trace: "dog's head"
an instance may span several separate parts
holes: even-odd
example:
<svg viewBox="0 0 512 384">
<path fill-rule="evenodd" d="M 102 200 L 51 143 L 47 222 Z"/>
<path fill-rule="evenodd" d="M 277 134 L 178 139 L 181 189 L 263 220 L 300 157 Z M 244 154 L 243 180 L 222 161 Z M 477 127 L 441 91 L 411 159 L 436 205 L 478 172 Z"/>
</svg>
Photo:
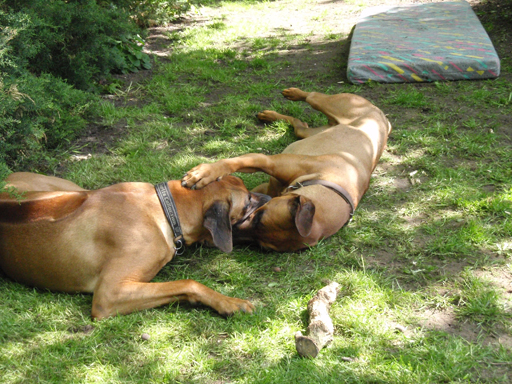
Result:
<svg viewBox="0 0 512 384">
<path fill-rule="evenodd" d="M 205 198 L 203 205 L 203 225 L 208 231 L 210 236 L 204 239 L 205 242 L 217 247 L 225 252 L 231 252 L 233 244 L 232 230 L 234 225 L 245 221 L 249 217 L 260 207 L 270 200 L 269 196 L 261 194 L 249 192 L 246 188 L 241 179 L 231 176 L 226 176 L 220 180 L 209 184 L 203 189 Z"/>
<path fill-rule="evenodd" d="M 292 193 L 282 196 L 273 198 L 265 204 L 258 208 L 244 220 L 236 224 L 234 228 L 233 235 L 236 242 L 256 242 L 262 247 L 278 251 L 295 251 L 316 243 L 316 236 L 312 236 L 315 207 L 311 200 L 303 196 Z"/>
</svg>

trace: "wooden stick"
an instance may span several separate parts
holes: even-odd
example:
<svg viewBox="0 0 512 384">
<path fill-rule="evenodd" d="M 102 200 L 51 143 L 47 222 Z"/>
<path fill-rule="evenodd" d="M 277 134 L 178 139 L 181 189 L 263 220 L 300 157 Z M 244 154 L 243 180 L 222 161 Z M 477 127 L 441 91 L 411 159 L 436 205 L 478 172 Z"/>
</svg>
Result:
<svg viewBox="0 0 512 384">
<path fill-rule="evenodd" d="M 338 283 L 334 282 L 319 290 L 315 296 L 308 302 L 309 324 L 305 337 L 299 330 L 295 335 L 296 349 L 300 356 L 313 358 L 316 357 L 322 348 L 330 343 L 333 339 L 334 327 L 331 319 L 329 315 L 329 310 L 331 305 L 335 301 L 340 288 Z"/>
</svg>

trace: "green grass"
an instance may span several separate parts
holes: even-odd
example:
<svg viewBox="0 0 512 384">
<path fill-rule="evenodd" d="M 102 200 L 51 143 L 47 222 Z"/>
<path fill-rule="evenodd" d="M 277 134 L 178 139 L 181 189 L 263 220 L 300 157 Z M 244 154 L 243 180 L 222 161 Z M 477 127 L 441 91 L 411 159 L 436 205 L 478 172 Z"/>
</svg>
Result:
<svg viewBox="0 0 512 384">
<path fill-rule="evenodd" d="M 56 173 L 90 189 L 124 181 L 158 182 L 179 177 L 197 163 L 253 152 L 277 154 L 294 140 L 291 128 L 282 123 L 262 125 L 254 117 L 261 109 L 271 109 L 303 119 L 311 126 L 325 125 L 326 119 L 303 103 L 284 101 L 279 91 L 292 86 L 328 93 L 353 92 L 368 98 L 387 114 L 394 128 L 386 150 L 351 224 L 319 245 L 299 253 L 272 253 L 253 247 L 238 247 L 230 254 L 195 245 L 163 268 L 154 281 L 192 278 L 224 294 L 251 300 L 258 308 L 254 315 L 237 314 L 225 320 L 206 307 L 172 305 L 96 322 L 89 320 L 91 296 L 50 293 L 25 287 L 0 278 L 0 383 L 497 383 L 509 383 L 512 376 L 512 319 L 510 285 L 512 277 L 512 153 L 511 149 L 512 83 L 511 51 L 501 37 L 508 32 L 494 20 L 496 13 L 484 12 L 484 25 L 494 24 L 491 33 L 502 61 L 502 74 L 498 80 L 443 83 L 354 86 L 343 81 L 340 47 L 347 45 L 347 28 L 334 29 L 327 21 L 333 14 L 349 26 L 364 1 L 340 2 L 337 14 L 314 8 L 314 1 L 211 2 L 216 12 L 206 23 L 193 24 L 169 35 L 172 54 L 156 63 L 151 76 L 141 83 L 126 83 L 112 100 L 102 102 L 102 131 L 116 135 L 103 152 L 93 146 L 73 149 L 54 160 Z M 306 305 L 316 291 L 331 281 L 338 281 L 343 291 L 330 310 L 335 329 L 334 341 L 314 361 L 298 357 L 292 336 L 308 327 Z M 300 30 L 289 26 L 296 22 L 295 10 L 307 12 L 313 9 Z M 264 174 L 240 175 L 251 188 L 266 180 Z M 92 153 L 88 160 L 71 161 L 70 153 Z"/>
</svg>

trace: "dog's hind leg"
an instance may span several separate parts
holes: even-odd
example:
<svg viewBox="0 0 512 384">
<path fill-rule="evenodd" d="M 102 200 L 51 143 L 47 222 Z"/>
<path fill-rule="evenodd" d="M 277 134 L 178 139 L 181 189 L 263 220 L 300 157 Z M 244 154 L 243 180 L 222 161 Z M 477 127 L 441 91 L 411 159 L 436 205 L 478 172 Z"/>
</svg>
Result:
<svg viewBox="0 0 512 384">
<path fill-rule="evenodd" d="M 328 127 L 319 127 L 323 130 L 329 127 L 340 124 L 339 115 L 339 108 L 336 107 L 340 95 L 328 95 L 316 92 L 306 92 L 296 88 L 287 88 L 282 93 L 285 98 L 292 101 L 304 101 L 311 105 L 311 107 L 325 114 L 328 119 Z M 319 132 L 319 131 L 308 135 L 310 136 Z"/>
<path fill-rule="evenodd" d="M 342 123 L 346 124 L 348 122 L 344 121 L 343 110 L 347 108 L 344 107 L 351 102 L 350 98 L 345 94 L 328 95 L 318 92 L 305 92 L 297 88 L 287 88 L 282 93 L 286 99 L 294 101 L 305 101 L 313 108 L 327 116 L 329 127 Z"/>
<path fill-rule="evenodd" d="M 328 118 L 328 125 L 315 128 L 308 127 L 307 123 L 301 121 L 301 120 L 272 111 L 264 111 L 258 114 L 258 118 L 263 121 L 269 121 L 284 120 L 288 122 L 294 127 L 294 131 L 297 137 L 303 139 L 317 134 L 329 128 L 349 121 L 342 116 L 343 106 L 351 101 L 344 94 L 328 95 L 316 92 L 306 92 L 296 88 L 287 88 L 282 93 L 285 98 L 292 101 L 304 101 L 310 104 L 312 108 L 321 112 Z"/>
<path fill-rule="evenodd" d="M 388 125 L 387 119 L 383 113 L 369 101 L 360 96 L 346 93 L 332 95 L 328 95 L 316 92 L 305 92 L 295 88 L 289 88 L 282 92 L 285 98 L 294 101 L 306 101 L 311 107 L 327 116 L 329 127 L 341 124 L 350 125 L 354 127 L 359 127 L 364 125 L 368 119 L 383 121 Z M 323 130 L 327 127 L 321 127 Z M 315 133 L 309 133 L 310 136 Z"/>
<path fill-rule="evenodd" d="M 286 121 L 294 127 L 294 133 L 299 139 L 303 139 L 316 134 L 326 129 L 330 128 L 330 126 L 326 126 L 317 128 L 309 128 L 308 124 L 296 118 L 289 116 L 280 114 L 274 111 L 265 110 L 257 114 L 258 119 L 265 122 L 271 122 L 279 120 L 283 120 Z"/>
<path fill-rule="evenodd" d="M 24 172 L 17 172 L 9 175 L 6 179 L 6 187 L 15 187 L 19 192 L 38 191 L 45 191 L 49 192 L 54 191 L 84 191 L 86 190 L 67 180 L 51 176 L 47 176 L 34 173 Z"/>
<path fill-rule="evenodd" d="M 289 88 L 282 92 L 285 98 L 294 101 L 306 101 L 311 107 L 327 116 L 329 126 L 333 126 L 341 124 L 356 126 L 364 124 L 366 117 L 370 117 L 374 119 L 380 119 L 385 118 L 381 111 L 370 102 L 362 97 L 357 95 L 345 93 L 332 95 L 328 95 L 316 92 L 305 92 L 295 88 Z M 361 117 L 365 117 L 361 122 Z"/>
</svg>

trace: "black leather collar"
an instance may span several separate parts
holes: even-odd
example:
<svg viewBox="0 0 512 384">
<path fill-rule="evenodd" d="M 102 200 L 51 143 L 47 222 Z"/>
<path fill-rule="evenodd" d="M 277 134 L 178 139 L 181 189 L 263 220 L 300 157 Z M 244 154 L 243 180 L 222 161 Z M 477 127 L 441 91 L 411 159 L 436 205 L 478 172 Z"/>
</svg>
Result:
<svg viewBox="0 0 512 384">
<path fill-rule="evenodd" d="M 177 255 L 181 255 L 185 249 L 183 234 L 180 223 L 176 206 L 167 182 L 163 182 L 155 185 L 155 189 L 163 209 L 166 217 L 171 227 L 174 234 L 174 238 L 176 253 Z"/>
<path fill-rule="evenodd" d="M 347 225 L 352 219 L 355 209 L 352 197 L 350 195 L 344 188 L 332 182 L 325 180 L 318 179 L 314 180 L 308 180 L 303 182 L 299 182 L 287 188 L 296 189 L 307 186 L 312 185 L 321 185 L 330 189 L 337 193 L 340 196 L 348 203 L 351 209 L 349 219 L 345 225 Z"/>
</svg>

